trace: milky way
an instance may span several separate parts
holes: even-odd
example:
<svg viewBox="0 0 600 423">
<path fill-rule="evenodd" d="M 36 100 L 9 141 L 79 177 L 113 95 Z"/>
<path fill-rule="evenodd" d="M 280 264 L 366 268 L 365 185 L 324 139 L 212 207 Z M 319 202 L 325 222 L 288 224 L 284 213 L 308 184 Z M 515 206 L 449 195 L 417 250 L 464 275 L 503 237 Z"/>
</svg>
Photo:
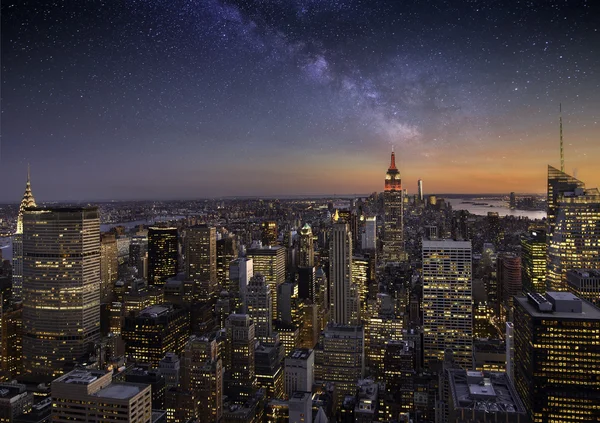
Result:
<svg viewBox="0 0 600 423">
<path fill-rule="evenodd" d="M 592 185 L 600 180 L 595 164 L 600 154 L 598 135 L 600 112 L 600 49 L 599 18 L 586 1 L 357 1 L 281 0 L 241 1 L 199 0 L 155 0 L 151 1 L 2 2 L 2 146 L 0 162 L 0 201 L 19 201 L 27 162 L 31 162 L 37 199 L 69 199 L 186 198 L 227 195 L 266 195 L 368 192 L 379 190 L 392 145 L 398 152 L 401 170 L 410 191 L 417 178 L 426 180 L 426 188 L 439 192 L 522 192 L 543 190 L 544 165 L 557 160 L 558 102 L 563 102 L 568 164 Z"/>
</svg>

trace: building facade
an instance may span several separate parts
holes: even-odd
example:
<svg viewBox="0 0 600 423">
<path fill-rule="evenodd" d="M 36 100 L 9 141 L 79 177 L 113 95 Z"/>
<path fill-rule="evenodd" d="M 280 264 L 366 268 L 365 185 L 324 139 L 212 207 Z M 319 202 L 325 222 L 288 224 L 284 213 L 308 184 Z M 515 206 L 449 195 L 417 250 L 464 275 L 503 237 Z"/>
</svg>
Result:
<svg viewBox="0 0 600 423">
<path fill-rule="evenodd" d="M 163 286 L 167 279 L 177 276 L 178 266 L 178 230 L 174 227 L 150 227 L 148 231 L 148 281 L 149 285 Z"/>
<path fill-rule="evenodd" d="M 54 377 L 63 373 L 63 366 L 74 362 L 86 354 L 100 339 L 100 222 L 97 207 L 83 208 L 27 209 L 23 216 L 23 359 L 25 372 L 31 376 Z"/>
<path fill-rule="evenodd" d="M 568 292 L 548 292 L 544 295 L 531 293 L 524 297 L 515 297 L 514 336 L 514 378 L 516 387 L 524 403 L 531 422 L 540 423 L 596 422 L 600 420 L 600 381 L 597 376 L 600 360 L 600 309 Z"/>
<path fill-rule="evenodd" d="M 432 367 L 436 362 L 442 362 L 444 358 L 444 352 L 448 349 L 452 349 L 455 362 L 465 369 L 470 369 L 472 364 L 472 254 L 470 241 L 432 240 L 423 239 L 422 245 L 423 279 L 423 300 L 424 354 L 425 366 Z"/>
</svg>

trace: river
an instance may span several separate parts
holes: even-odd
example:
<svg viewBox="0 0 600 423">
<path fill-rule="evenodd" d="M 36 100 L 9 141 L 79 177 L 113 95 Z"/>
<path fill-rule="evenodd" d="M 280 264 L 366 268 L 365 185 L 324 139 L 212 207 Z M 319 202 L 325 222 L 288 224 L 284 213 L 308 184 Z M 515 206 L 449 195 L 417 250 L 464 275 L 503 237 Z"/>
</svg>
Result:
<svg viewBox="0 0 600 423">
<path fill-rule="evenodd" d="M 510 209 L 506 201 L 494 199 L 457 198 L 447 198 L 444 200 L 452 205 L 453 210 L 466 210 L 475 215 L 486 215 L 490 212 L 497 212 L 501 216 L 505 216 L 526 217 L 533 220 L 546 218 L 547 215 L 545 211 L 531 210 Z M 464 203 L 465 201 L 478 203 L 477 205 L 470 203 Z"/>
</svg>

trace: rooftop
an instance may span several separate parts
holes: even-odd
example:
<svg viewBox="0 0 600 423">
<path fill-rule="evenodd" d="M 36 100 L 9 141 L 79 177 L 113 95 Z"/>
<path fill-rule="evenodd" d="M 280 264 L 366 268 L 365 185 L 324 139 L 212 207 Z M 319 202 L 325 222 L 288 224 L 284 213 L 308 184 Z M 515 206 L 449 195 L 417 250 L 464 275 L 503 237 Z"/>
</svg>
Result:
<svg viewBox="0 0 600 423">
<path fill-rule="evenodd" d="M 571 275 L 576 277 L 583 278 L 600 278 L 600 272 L 599 270 L 589 269 L 577 269 L 575 270 L 568 270 L 567 273 L 567 278 Z"/>
<path fill-rule="evenodd" d="M 107 374 L 107 372 L 99 370 L 74 370 L 56 379 L 54 382 L 58 382 L 70 384 L 87 385 L 95 381 L 99 378 Z"/>
<path fill-rule="evenodd" d="M 460 369 L 448 369 L 450 391 L 455 409 L 465 408 L 488 413 L 513 413 L 524 414 L 526 411 L 514 387 L 505 372 L 489 372 L 467 371 Z"/>
<path fill-rule="evenodd" d="M 135 396 L 145 389 L 147 385 L 130 383 L 111 383 L 111 384 L 97 392 L 93 395 L 102 398 L 119 399 L 129 399 Z"/>
<path fill-rule="evenodd" d="M 288 357 L 288 358 L 295 359 L 300 359 L 304 360 L 308 359 L 311 354 L 312 354 L 312 350 L 311 349 L 303 348 L 298 348 L 290 353 Z"/>
<path fill-rule="evenodd" d="M 156 305 L 150 306 L 146 308 L 140 312 L 140 317 L 158 317 L 162 315 L 166 315 L 167 314 L 173 310 L 173 306 L 166 304 L 162 305 Z"/>
<path fill-rule="evenodd" d="M 596 307 L 590 302 L 582 300 L 570 293 L 563 293 L 560 294 L 567 294 L 579 300 L 578 303 L 581 307 L 581 312 L 564 311 L 563 307 L 557 309 L 548 301 L 551 308 L 547 311 L 540 311 L 536 305 L 529 301 L 527 297 L 514 297 L 515 304 L 519 304 L 521 306 L 533 317 L 546 318 L 551 317 L 561 319 L 586 320 L 600 320 L 600 309 Z M 571 298 L 559 295 L 557 299 L 565 301 L 569 303 Z"/>
</svg>

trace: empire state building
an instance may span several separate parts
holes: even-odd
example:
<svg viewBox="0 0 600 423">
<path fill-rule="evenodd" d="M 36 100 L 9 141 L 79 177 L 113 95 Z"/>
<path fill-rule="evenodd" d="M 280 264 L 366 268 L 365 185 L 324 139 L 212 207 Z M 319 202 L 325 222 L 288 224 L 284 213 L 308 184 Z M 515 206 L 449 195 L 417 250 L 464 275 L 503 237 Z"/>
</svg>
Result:
<svg viewBox="0 0 600 423">
<path fill-rule="evenodd" d="M 384 222 L 383 245 L 383 258 L 385 262 L 400 262 L 404 257 L 403 209 L 403 193 L 400 173 L 396 166 L 395 159 L 395 154 L 392 150 L 391 157 L 391 162 L 385 177 L 384 204 Z"/>
</svg>

